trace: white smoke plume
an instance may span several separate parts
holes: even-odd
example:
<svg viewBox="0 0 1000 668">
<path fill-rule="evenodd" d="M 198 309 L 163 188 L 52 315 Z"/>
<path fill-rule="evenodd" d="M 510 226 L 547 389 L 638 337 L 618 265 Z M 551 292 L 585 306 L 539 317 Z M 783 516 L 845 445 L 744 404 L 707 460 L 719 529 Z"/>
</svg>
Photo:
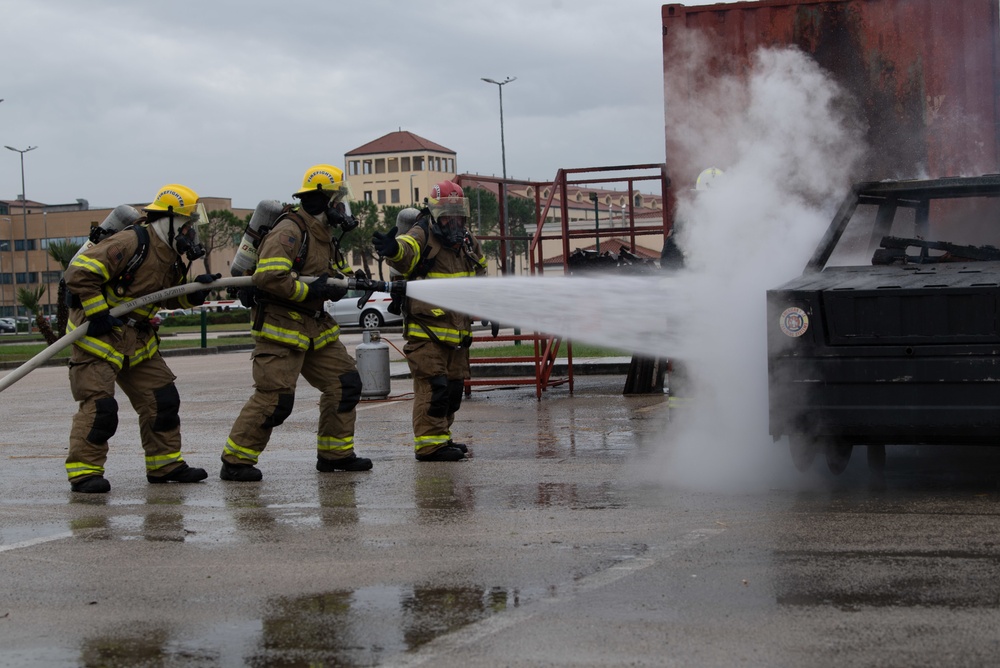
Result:
<svg viewBox="0 0 1000 668">
<path fill-rule="evenodd" d="M 817 64 L 799 50 L 764 49 L 755 53 L 747 79 L 720 76 L 717 81 L 703 81 L 703 95 L 692 99 L 685 109 L 668 111 L 668 131 L 684 138 L 671 161 L 721 169 L 724 173 L 711 190 L 699 193 L 684 184 L 673 184 L 678 193 L 679 244 L 687 254 L 686 285 L 695 308 L 685 315 L 687 343 L 682 362 L 692 378 L 689 399 L 673 412 L 656 468 L 666 480 L 711 489 L 742 489 L 770 484 L 776 461 L 788 462 L 787 450 L 771 443 L 767 425 L 768 403 L 765 292 L 800 274 L 849 186 L 858 162 L 864 156 L 863 128 L 848 114 L 853 105 L 844 92 Z M 711 104 L 711 114 L 698 106 L 698 100 Z M 701 58 L 701 48 L 692 48 L 691 57 Z"/>
</svg>

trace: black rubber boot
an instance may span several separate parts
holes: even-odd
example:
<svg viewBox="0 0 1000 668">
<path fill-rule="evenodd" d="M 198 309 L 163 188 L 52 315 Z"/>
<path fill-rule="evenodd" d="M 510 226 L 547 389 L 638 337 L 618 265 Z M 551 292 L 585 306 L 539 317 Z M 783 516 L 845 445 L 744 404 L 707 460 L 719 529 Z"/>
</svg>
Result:
<svg viewBox="0 0 1000 668">
<path fill-rule="evenodd" d="M 91 476 L 81 480 L 71 483 L 71 491 L 81 493 L 105 493 L 109 492 L 111 487 L 109 482 L 103 476 Z"/>
<path fill-rule="evenodd" d="M 463 443 L 459 443 L 449 440 L 446 445 L 454 447 L 458 449 L 467 455 L 469 450 L 467 445 Z"/>
<path fill-rule="evenodd" d="M 185 463 L 182 464 L 165 475 L 157 476 L 147 475 L 147 479 L 149 483 L 158 484 L 173 482 L 182 483 L 192 483 L 201 481 L 206 479 L 208 475 L 204 469 L 191 467 Z"/>
<path fill-rule="evenodd" d="M 416 453 L 416 459 L 421 462 L 434 461 L 440 461 L 449 462 L 458 461 L 463 459 L 467 456 L 461 449 L 453 445 L 445 445 L 440 448 L 432 452 L 424 454 Z"/>
<path fill-rule="evenodd" d="M 373 465 L 371 460 L 367 458 L 361 458 L 353 454 L 349 457 L 336 459 L 326 459 L 318 456 L 316 465 L 316 469 L 321 472 L 347 471 L 351 472 L 360 471 L 367 471 L 372 469 Z"/>
<path fill-rule="evenodd" d="M 262 472 L 251 464 L 230 464 L 223 460 L 220 477 L 224 481 L 254 482 L 262 480 Z"/>
</svg>

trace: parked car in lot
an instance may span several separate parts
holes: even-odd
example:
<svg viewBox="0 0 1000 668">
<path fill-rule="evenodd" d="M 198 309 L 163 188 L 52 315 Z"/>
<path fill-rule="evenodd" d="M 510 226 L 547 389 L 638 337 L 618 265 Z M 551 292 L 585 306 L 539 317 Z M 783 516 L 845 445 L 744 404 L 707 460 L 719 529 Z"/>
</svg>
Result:
<svg viewBox="0 0 1000 668">
<path fill-rule="evenodd" d="M 350 290 L 348 295 L 336 302 L 326 302 L 325 306 L 328 313 L 342 326 L 359 326 L 365 329 L 373 329 L 386 325 L 402 324 L 402 316 L 389 313 L 388 308 L 391 302 L 391 295 L 385 292 L 376 292 L 358 309 L 358 300 L 363 297 L 364 293 L 358 290 Z"/>
<path fill-rule="evenodd" d="M 0 318 L 0 333 L 12 333 L 16 332 L 16 326 L 14 320 L 10 318 Z"/>
</svg>

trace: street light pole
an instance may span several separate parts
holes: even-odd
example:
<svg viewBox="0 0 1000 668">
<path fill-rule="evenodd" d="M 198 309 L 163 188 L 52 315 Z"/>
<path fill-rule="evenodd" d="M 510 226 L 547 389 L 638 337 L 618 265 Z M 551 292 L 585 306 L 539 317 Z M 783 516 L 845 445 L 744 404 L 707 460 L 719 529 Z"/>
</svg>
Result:
<svg viewBox="0 0 1000 668">
<path fill-rule="evenodd" d="M 500 123 L 501 139 L 502 169 L 503 182 L 500 195 L 501 194 L 503 198 L 504 224 L 504 233 L 509 235 L 508 224 L 508 210 L 506 194 L 507 190 L 506 177 L 507 179 L 505 156 L 505 147 L 502 96 L 502 90 L 503 86 L 516 80 L 516 77 L 511 77 L 507 76 L 503 81 L 499 81 L 489 78 L 480 78 L 485 82 L 493 84 L 498 86 L 499 96 Z M 513 257 L 511 254 L 511 265 L 509 273 L 513 273 Z"/>
<path fill-rule="evenodd" d="M 11 272 L 11 285 L 14 285 L 13 262 L 13 243 L 12 220 L 10 217 L 0 218 L 8 223 L 8 244 L 11 255 L 11 260 L 10 264 Z M 6 292 L 6 284 L 0 281 L 0 297 L 4 296 Z M 2 276 L 2 253 L 0 253 L 0 276 Z M 12 296 L 12 304 L 14 300 Z"/>
<path fill-rule="evenodd" d="M 22 189 L 21 198 L 23 223 L 24 227 L 24 243 L 25 265 L 25 284 L 27 285 L 30 272 L 29 268 L 28 245 L 27 211 L 25 185 L 24 154 L 37 148 L 37 146 L 30 146 L 24 150 L 5 145 L 6 149 L 16 152 L 20 154 L 20 158 Z M 15 306 L 15 314 L 16 312 L 16 304 Z"/>
<path fill-rule="evenodd" d="M 590 198 L 594 203 L 595 221 L 596 243 L 596 252 L 599 257 L 601 253 L 601 246 L 599 230 L 599 219 L 598 196 L 596 192 L 590 193 Z"/>
</svg>

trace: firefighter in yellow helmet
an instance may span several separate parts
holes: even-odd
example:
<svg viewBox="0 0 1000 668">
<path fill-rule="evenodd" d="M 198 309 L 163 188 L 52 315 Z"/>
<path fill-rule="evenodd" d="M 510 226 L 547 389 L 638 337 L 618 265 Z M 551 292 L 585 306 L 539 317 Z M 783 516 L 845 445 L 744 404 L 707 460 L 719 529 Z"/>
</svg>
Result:
<svg viewBox="0 0 1000 668">
<path fill-rule="evenodd" d="M 412 418 L 416 459 L 420 461 L 456 461 L 466 458 L 468 446 L 452 441 L 451 427 L 461 404 L 465 379 L 469 378 L 469 347 L 471 343 L 471 318 L 466 314 L 448 311 L 416 299 L 406 298 L 403 305 L 405 346 L 404 350 L 414 382 L 414 397 Z M 467 228 L 469 205 L 461 187 L 449 180 L 434 185 L 425 208 L 406 233 L 397 236 L 395 227 L 385 234 L 375 232 L 372 243 L 392 268 L 409 281 L 478 276 L 486 273 L 486 261 L 479 242 Z"/>
<path fill-rule="evenodd" d="M 111 485 L 104 476 L 109 440 L 118 430 L 118 406 L 115 396 L 115 384 L 122 388 L 138 415 L 141 446 L 145 452 L 147 479 L 150 483 L 191 483 L 206 479 L 205 469 L 189 467 L 182 457 L 179 412 L 180 399 L 173 374 L 158 351 L 158 338 L 148 320 L 159 308 L 187 308 L 202 304 L 208 293 L 203 291 L 137 308 L 121 319 L 110 316 L 110 310 L 123 302 L 184 283 L 190 265 L 185 264 L 206 254 L 197 234 L 198 224 L 208 219 L 195 191 L 180 184 L 170 184 L 160 189 L 154 201 L 145 208 L 145 217 L 77 254 L 65 274 L 70 310 L 68 330 L 87 326 L 87 334 L 75 342 L 71 355 L 69 376 L 72 395 L 80 405 L 72 423 L 66 469 L 73 492 L 106 493 Z M 219 276 L 201 274 L 194 280 L 208 284 Z"/>
<path fill-rule="evenodd" d="M 274 429 L 291 414 L 299 375 L 321 392 L 316 469 L 321 472 L 371 470 L 372 460 L 357 456 L 353 447 L 356 411 L 363 385 L 355 363 L 339 339 L 340 327 L 324 309 L 325 300 L 337 301 L 346 295 L 346 289 L 327 284 L 327 277 L 349 275 L 352 271 L 339 251 L 339 238 L 358 225 L 347 210 L 350 192 L 341 169 L 324 163 L 307 169 L 300 189 L 293 196 L 301 200 L 298 206 L 286 208 L 260 244 L 258 261 L 253 277 L 255 292 L 251 323 L 255 346 L 252 356 L 254 391 L 234 423 L 223 450 L 220 478 L 227 481 L 252 482 L 262 480 L 262 472 L 255 466 Z M 315 276 L 320 278 L 307 284 L 297 276 Z"/>
</svg>

